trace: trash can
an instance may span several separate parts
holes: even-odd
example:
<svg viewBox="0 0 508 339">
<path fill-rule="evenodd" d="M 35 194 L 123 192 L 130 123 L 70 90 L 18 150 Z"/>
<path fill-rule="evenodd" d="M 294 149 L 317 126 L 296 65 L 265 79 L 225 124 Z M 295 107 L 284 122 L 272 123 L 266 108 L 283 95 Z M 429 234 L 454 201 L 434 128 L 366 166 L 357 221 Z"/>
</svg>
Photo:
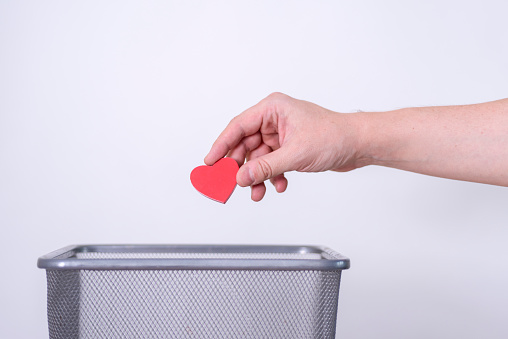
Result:
<svg viewBox="0 0 508 339">
<path fill-rule="evenodd" d="M 349 259 L 325 247 L 312 246 L 198 245 L 80 245 L 66 247 L 39 258 L 37 267 L 46 269 L 49 334 L 51 339 L 182 338 L 292 338 L 335 338 L 339 286 L 342 270 L 349 268 Z"/>
</svg>

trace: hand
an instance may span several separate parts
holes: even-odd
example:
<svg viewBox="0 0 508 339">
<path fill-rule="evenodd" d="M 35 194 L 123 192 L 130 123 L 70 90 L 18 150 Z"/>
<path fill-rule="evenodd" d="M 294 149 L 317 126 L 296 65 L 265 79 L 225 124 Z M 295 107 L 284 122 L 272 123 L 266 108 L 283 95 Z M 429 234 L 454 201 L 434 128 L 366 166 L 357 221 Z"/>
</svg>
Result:
<svg viewBox="0 0 508 339">
<path fill-rule="evenodd" d="M 251 186 L 252 190 L 251 195 L 253 201 L 261 201 L 266 191 L 264 181 L 269 179 L 279 193 L 285 191 L 288 184 L 283 174 L 288 171 L 311 172 L 319 172 L 329 170 L 348 171 L 359 167 L 356 140 L 357 129 L 351 118 L 356 114 L 342 114 L 333 112 L 311 103 L 295 99 L 280 93 L 273 93 L 232 120 L 215 142 L 205 159 L 206 165 L 212 165 L 226 155 L 236 160 L 241 167 L 237 175 L 237 183 L 242 187 Z"/>
</svg>

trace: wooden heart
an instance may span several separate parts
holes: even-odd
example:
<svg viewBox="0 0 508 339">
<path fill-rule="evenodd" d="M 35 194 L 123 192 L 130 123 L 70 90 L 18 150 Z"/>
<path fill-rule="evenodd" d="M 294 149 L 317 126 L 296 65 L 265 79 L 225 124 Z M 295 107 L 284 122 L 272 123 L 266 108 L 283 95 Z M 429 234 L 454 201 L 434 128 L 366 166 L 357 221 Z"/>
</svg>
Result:
<svg viewBox="0 0 508 339">
<path fill-rule="evenodd" d="M 236 175 L 239 169 L 237 162 L 231 158 L 222 158 L 213 165 L 211 166 L 200 166 L 193 169 L 190 176 L 191 182 L 195 189 L 205 196 L 211 199 L 225 204 L 233 192 L 236 186 Z"/>
</svg>

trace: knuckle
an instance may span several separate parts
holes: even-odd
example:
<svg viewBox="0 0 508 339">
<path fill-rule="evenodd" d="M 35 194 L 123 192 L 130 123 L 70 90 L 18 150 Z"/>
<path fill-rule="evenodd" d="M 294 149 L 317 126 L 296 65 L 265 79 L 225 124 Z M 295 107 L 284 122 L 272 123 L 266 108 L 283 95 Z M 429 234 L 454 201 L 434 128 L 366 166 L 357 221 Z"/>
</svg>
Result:
<svg viewBox="0 0 508 339">
<path fill-rule="evenodd" d="M 259 159 L 258 162 L 258 167 L 257 165 L 258 173 L 256 173 L 260 176 L 256 177 L 264 181 L 267 179 L 272 178 L 273 174 L 273 170 L 269 163 L 265 160 L 263 159 Z"/>
<path fill-rule="evenodd" d="M 291 97 L 285 94 L 278 92 L 274 92 L 270 94 L 266 97 L 266 98 L 261 101 L 262 105 L 265 107 L 265 111 L 270 113 L 274 113 L 278 111 L 282 110 L 286 107 L 291 103 Z"/>
<path fill-rule="evenodd" d="M 275 100 L 273 101 L 285 100 L 290 97 L 280 92 L 274 92 L 270 94 L 267 97 L 268 100 Z"/>
<path fill-rule="evenodd" d="M 226 138 L 231 138 L 237 136 L 235 135 L 239 135 L 241 139 L 242 138 L 245 137 L 245 132 L 242 125 L 242 120 L 240 116 L 236 116 L 231 120 L 226 128 L 223 133 Z"/>
<path fill-rule="evenodd" d="M 242 141 L 246 151 L 251 151 L 257 148 L 261 142 L 262 141 L 260 133 L 255 133 L 255 134 L 245 137 Z"/>
<path fill-rule="evenodd" d="M 240 115 L 236 115 L 238 116 L 233 117 L 230 121 L 228 125 L 228 126 L 232 126 L 237 125 L 240 121 Z"/>
</svg>

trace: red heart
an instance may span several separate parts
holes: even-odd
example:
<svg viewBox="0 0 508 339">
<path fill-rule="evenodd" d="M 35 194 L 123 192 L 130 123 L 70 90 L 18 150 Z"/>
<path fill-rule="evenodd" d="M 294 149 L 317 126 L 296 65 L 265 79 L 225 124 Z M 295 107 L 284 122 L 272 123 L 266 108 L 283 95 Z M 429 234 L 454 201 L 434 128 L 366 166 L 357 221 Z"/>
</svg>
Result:
<svg viewBox="0 0 508 339">
<path fill-rule="evenodd" d="M 200 193 L 211 199 L 225 204 L 232 194 L 236 186 L 236 174 L 238 171 L 239 167 L 236 161 L 231 158 L 222 158 L 213 165 L 211 166 L 200 166 L 193 169 L 190 176 L 192 184 Z"/>
</svg>

